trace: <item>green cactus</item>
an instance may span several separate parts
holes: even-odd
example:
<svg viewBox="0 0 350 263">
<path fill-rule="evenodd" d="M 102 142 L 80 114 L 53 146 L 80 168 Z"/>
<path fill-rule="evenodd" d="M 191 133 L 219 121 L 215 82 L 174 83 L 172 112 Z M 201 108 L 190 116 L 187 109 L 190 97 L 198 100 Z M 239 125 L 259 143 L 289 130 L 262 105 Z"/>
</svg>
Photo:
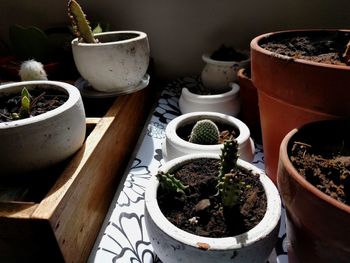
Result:
<svg viewBox="0 0 350 263">
<path fill-rule="evenodd" d="M 89 22 L 86 18 L 86 16 L 83 11 L 80 5 L 74 0 L 69 0 L 68 5 L 68 14 L 71 19 L 73 27 L 75 34 L 85 42 L 88 43 L 96 43 L 99 41 L 98 40 L 94 38 Z"/>
<path fill-rule="evenodd" d="M 219 140 L 219 131 L 217 125 L 212 121 L 207 119 L 203 119 L 196 122 L 196 123 L 193 127 L 190 137 L 189 142 L 206 145 L 218 144 Z"/>
<path fill-rule="evenodd" d="M 160 185 L 163 189 L 169 193 L 175 193 L 183 195 L 186 195 L 188 192 L 189 194 L 189 186 L 185 185 L 182 184 L 180 180 L 176 179 L 175 176 L 169 173 L 158 172 L 158 174 L 156 175 L 159 181 Z"/>
<path fill-rule="evenodd" d="M 237 141 L 233 139 L 225 141 L 220 158 L 220 168 L 217 189 L 218 187 L 218 194 L 221 194 L 222 202 L 225 211 L 234 207 L 238 200 L 239 195 L 241 192 L 242 179 L 239 173 L 236 168 L 237 166 L 237 161 L 239 156 L 238 151 L 238 145 Z"/>
</svg>

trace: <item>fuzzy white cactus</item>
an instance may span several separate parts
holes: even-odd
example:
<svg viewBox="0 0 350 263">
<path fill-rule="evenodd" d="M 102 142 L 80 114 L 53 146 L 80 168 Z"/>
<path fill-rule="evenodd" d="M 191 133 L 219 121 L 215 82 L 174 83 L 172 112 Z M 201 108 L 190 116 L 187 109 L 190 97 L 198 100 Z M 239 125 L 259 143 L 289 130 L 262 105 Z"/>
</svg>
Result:
<svg viewBox="0 0 350 263">
<path fill-rule="evenodd" d="M 43 64 L 34 60 L 27 60 L 29 61 L 24 61 L 21 65 L 21 67 L 19 73 L 20 77 L 22 81 L 33 80 L 47 80 L 47 75 L 44 69 Z"/>
</svg>

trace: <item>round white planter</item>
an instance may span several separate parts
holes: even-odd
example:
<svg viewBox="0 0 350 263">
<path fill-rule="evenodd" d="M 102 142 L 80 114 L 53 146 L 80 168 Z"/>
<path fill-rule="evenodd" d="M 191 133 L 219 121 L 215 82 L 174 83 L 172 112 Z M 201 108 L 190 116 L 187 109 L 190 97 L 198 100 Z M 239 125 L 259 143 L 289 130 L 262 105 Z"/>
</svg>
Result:
<svg viewBox="0 0 350 263">
<path fill-rule="evenodd" d="M 237 79 L 237 72 L 240 68 L 249 66 L 250 58 L 242 61 L 223 61 L 215 60 L 211 59 L 209 54 L 203 54 L 202 57 L 203 61 L 206 63 L 201 73 L 201 79 L 204 86 L 208 89 L 213 91 L 220 92 L 228 88 L 230 82 L 235 82 Z"/>
<path fill-rule="evenodd" d="M 165 140 L 162 145 L 163 160 L 168 161 L 180 156 L 192 153 L 214 153 L 219 154 L 224 144 L 208 145 L 202 145 L 189 142 L 179 137 L 177 133 L 178 128 L 188 124 L 192 124 L 201 119 L 209 119 L 213 121 L 231 125 L 237 128 L 239 134 L 236 139 L 239 146 L 239 150 L 240 158 L 249 162 L 253 161 L 255 152 L 255 148 L 253 140 L 250 137 L 250 132 L 248 127 L 243 122 L 236 118 L 225 114 L 214 112 L 194 112 L 181 115 L 170 121 L 165 130 Z"/>
<path fill-rule="evenodd" d="M 0 123 L 0 177 L 2 177 L 16 174 L 24 177 L 28 172 L 42 169 L 62 161 L 76 152 L 82 145 L 84 141 L 86 128 L 84 106 L 78 89 L 71 85 L 66 83 L 54 81 L 27 81 L 8 84 L 0 86 L 0 95 L 12 93 L 19 95 L 24 85 L 29 91 L 35 87 L 47 89 L 53 89 L 62 91 L 68 95 L 68 99 L 64 104 L 53 110 L 33 117 L 9 122 Z"/>
<path fill-rule="evenodd" d="M 144 85 L 140 85 L 142 79 L 146 73 L 148 67 L 150 54 L 150 49 L 147 34 L 137 31 L 113 31 L 95 34 L 100 43 L 87 43 L 79 42 L 77 38 L 72 41 L 72 49 L 75 63 L 80 74 L 85 79 L 91 84 L 94 89 L 104 92 L 111 92 L 121 94 L 127 94 L 138 90 L 144 88 Z"/>
<path fill-rule="evenodd" d="M 211 263 L 215 262 L 226 263 L 260 263 L 265 263 L 271 252 L 277 240 L 281 213 L 281 203 L 279 194 L 274 184 L 261 170 L 250 164 L 238 159 L 238 165 L 245 167 L 260 175 L 260 180 L 265 190 L 267 198 L 267 210 L 261 222 L 253 228 L 247 232 L 236 236 L 223 238 L 211 238 L 203 237 L 191 234 L 178 228 L 168 221 L 159 208 L 157 200 L 157 191 L 159 183 L 155 175 L 151 178 L 145 194 L 145 222 L 150 241 L 156 253 L 163 262 L 172 263 L 182 262 L 185 263 Z M 161 167 L 160 170 L 164 172 L 171 172 L 179 167 L 183 164 L 197 158 L 219 158 L 217 154 L 196 154 L 185 156 L 175 159 Z M 201 249 L 204 245 L 209 248 L 207 250 Z"/>
<path fill-rule="evenodd" d="M 206 111 L 217 112 L 227 114 L 233 116 L 237 116 L 240 110 L 240 103 L 239 92 L 240 88 L 238 84 L 230 83 L 228 91 L 219 94 L 211 95 L 201 95 L 193 93 L 186 88 L 183 88 L 179 99 L 179 107 L 182 114 L 189 113 L 189 112 Z"/>
</svg>

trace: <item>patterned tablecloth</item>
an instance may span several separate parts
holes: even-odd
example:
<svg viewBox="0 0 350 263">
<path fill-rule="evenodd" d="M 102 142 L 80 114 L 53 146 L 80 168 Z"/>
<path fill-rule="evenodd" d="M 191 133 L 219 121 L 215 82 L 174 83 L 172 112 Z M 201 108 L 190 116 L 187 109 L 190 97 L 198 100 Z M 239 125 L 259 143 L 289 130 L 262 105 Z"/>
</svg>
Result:
<svg viewBox="0 0 350 263">
<path fill-rule="evenodd" d="M 161 262 L 153 250 L 149 240 L 145 226 L 144 215 L 144 193 L 146 184 L 150 177 L 156 174 L 158 169 L 164 162 L 162 158 L 161 146 L 165 136 L 165 127 L 170 120 L 181 114 L 178 107 L 178 99 L 182 87 L 189 87 L 193 85 L 198 85 L 198 78 L 185 77 L 168 83 L 164 89 L 151 117 L 145 128 L 133 162 L 129 170 L 124 176 L 112 202 L 105 220 L 90 256 L 88 262 L 113 262 L 134 263 L 138 262 L 147 263 Z M 284 210 L 277 244 L 269 259 L 268 263 L 287 263 L 286 238 L 285 229 Z M 258 167 L 264 169 L 264 159 L 261 145 L 256 145 L 256 154 L 253 163 Z"/>
</svg>

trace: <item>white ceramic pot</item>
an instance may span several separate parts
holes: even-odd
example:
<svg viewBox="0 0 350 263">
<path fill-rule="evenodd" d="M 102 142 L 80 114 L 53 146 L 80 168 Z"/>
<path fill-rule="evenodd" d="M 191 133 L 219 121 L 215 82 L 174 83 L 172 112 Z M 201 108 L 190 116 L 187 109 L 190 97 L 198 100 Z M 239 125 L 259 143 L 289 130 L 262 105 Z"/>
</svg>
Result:
<svg viewBox="0 0 350 263">
<path fill-rule="evenodd" d="M 191 92 L 187 88 L 183 88 L 179 99 L 179 107 L 182 114 L 191 112 L 204 111 L 217 112 L 233 116 L 237 116 L 240 111 L 240 103 L 239 92 L 240 88 L 238 84 L 230 83 L 228 91 L 219 94 L 211 95 L 201 95 Z"/>
<path fill-rule="evenodd" d="M 46 89 L 53 89 L 62 91 L 68 95 L 68 100 L 62 105 L 55 109 L 37 116 L 32 117 L 9 122 L 0 122 L 0 177 L 3 177 L 16 174 L 24 177 L 29 172 L 45 168 L 64 160 L 76 152 L 82 145 L 84 141 L 86 128 L 84 106 L 78 89 L 67 83 L 52 81 L 27 81 L 8 84 L 0 86 L 0 96 L 11 93 L 18 95 L 24 86 L 30 91 L 36 87 Z"/>
<path fill-rule="evenodd" d="M 189 142 L 179 137 L 177 133 L 177 129 L 188 124 L 192 124 L 201 119 L 209 119 L 215 122 L 221 122 L 219 123 L 229 124 L 234 127 L 240 132 L 236 139 L 239 146 L 239 150 L 240 158 L 249 162 L 253 161 L 255 152 L 255 148 L 253 140 L 250 137 L 250 132 L 248 127 L 243 122 L 236 118 L 225 114 L 214 112 L 194 112 L 181 115 L 170 121 L 165 130 L 165 140 L 162 145 L 163 160 L 168 161 L 180 156 L 192 153 L 203 153 L 203 152 L 220 154 L 223 144 L 209 145 L 202 145 Z"/>
<path fill-rule="evenodd" d="M 205 87 L 210 90 L 217 92 L 221 92 L 224 90 L 226 90 L 230 82 L 235 82 L 237 79 L 237 73 L 240 68 L 247 67 L 250 62 L 249 58 L 245 60 L 241 61 L 222 61 L 211 59 L 209 54 L 203 54 L 202 57 L 203 61 L 206 63 L 201 73 L 201 79 Z"/>
<path fill-rule="evenodd" d="M 145 198 L 145 221 L 148 235 L 155 252 L 163 262 L 172 263 L 182 262 L 185 263 L 211 263 L 215 262 L 226 263 L 265 263 L 269 256 L 277 240 L 281 213 L 281 203 L 279 194 L 274 184 L 261 170 L 250 164 L 238 159 L 238 165 L 242 166 L 260 175 L 260 180 L 266 193 L 267 199 L 267 210 L 262 220 L 253 228 L 247 232 L 233 237 L 217 238 L 208 238 L 195 235 L 178 228 L 167 220 L 159 208 L 157 200 L 158 179 L 153 175 L 149 183 L 146 189 Z M 196 158 L 219 158 L 217 154 L 212 155 L 204 154 L 186 155 L 185 156 L 175 159 L 161 167 L 160 170 L 164 172 L 171 172 L 184 164 Z M 204 251 L 203 246 L 209 248 Z"/>
<path fill-rule="evenodd" d="M 72 49 L 75 63 L 81 76 L 91 84 L 93 88 L 99 91 L 125 94 L 135 92 L 145 85 L 139 85 L 147 70 L 149 62 L 150 50 L 147 34 L 137 31 L 112 31 L 93 35 L 99 40 L 99 43 L 85 43 L 79 42 L 77 38 L 72 41 Z"/>
</svg>

